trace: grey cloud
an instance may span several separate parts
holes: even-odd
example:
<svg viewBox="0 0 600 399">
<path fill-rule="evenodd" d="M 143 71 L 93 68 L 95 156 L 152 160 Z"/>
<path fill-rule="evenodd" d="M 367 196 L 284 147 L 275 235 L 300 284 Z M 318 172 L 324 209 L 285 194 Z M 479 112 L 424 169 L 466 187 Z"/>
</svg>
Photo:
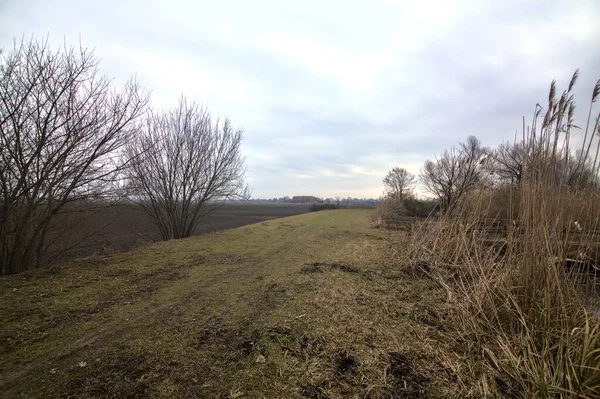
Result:
<svg viewBox="0 0 600 399">
<path fill-rule="evenodd" d="M 227 115 L 245 130 L 244 148 L 248 154 L 248 177 L 256 196 L 280 196 L 295 193 L 347 196 L 344 191 L 372 196 L 380 194 L 382 174 L 394 165 L 408 165 L 415 172 L 423 161 L 474 134 L 489 146 L 511 138 L 520 126 L 522 115 L 529 120 L 536 102 L 544 102 L 551 79 L 556 78 L 562 90 L 576 67 L 582 70 L 576 94 L 581 117 L 593 85 L 600 76 L 600 29 L 591 16 L 600 14 L 600 6 L 593 0 L 574 3 L 566 1 L 513 1 L 440 3 L 424 6 L 416 2 L 308 2 L 291 6 L 278 2 L 162 3 L 158 1 L 80 2 L 63 0 L 50 3 L 39 1 L 9 1 L 0 6 L 0 45 L 8 46 L 14 37 L 50 34 L 53 44 L 76 44 L 80 33 L 84 46 L 97 47 L 96 55 L 102 59 L 101 69 L 110 75 L 123 79 L 137 72 L 140 79 L 161 100 L 174 102 L 181 92 L 207 104 L 218 115 Z M 283 44 L 263 42 L 265 38 L 285 40 Z"/>
</svg>

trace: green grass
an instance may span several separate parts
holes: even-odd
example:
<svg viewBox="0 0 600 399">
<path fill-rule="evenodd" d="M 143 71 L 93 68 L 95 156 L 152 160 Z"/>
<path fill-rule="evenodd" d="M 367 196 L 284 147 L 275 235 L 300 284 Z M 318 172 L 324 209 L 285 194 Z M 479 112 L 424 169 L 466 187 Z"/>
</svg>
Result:
<svg viewBox="0 0 600 399">
<path fill-rule="evenodd" d="M 158 243 L 125 253 L 83 259 L 52 268 L 0 278 L 0 390 L 4 397 L 164 397 L 325 398 L 348 397 L 394 398 L 440 397 L 450 393 L 457 376 L 435 352 L 447 345 L 444 335 L 444 291 L 429 280 L 410 278 L 389 262 L 390 242 L 401 240 L 403 233 L 378 230 L 369 227 L 370 210 L 337 210 L 307 214 L 270 221 L 193 238 Z"/>
</svg>

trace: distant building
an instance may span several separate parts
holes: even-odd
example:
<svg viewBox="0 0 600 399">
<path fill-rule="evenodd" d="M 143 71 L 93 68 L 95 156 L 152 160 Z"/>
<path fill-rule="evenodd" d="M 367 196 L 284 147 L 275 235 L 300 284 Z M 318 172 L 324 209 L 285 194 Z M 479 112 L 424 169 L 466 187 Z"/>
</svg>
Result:
<svg viewBox="0 0 600 399">
<path fill-rule="evenodd" d="M 292 197 L 292 202 L 297 203 L 313 203 L 317 201 L 317 198 L 314 196 L 296 196 Z"/>
</svg>

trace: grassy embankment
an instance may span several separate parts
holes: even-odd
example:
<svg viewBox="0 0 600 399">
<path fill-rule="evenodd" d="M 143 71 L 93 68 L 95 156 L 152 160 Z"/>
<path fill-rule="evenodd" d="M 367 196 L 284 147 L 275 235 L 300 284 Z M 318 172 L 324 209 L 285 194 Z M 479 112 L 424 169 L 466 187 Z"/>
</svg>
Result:
<svg viewBox="0 0 600 399">
<path fill-rule="evenodd" d="M 378 230 L 369 227 L 370 210 L 335 210 L 290 217 L 187 239 L 157 243 L 126 253 L 82 259 L 53 268 L 0 278 L 0 391 L 3 397 L 183 397 L 314 398 L 359 397 L 364 398 L 441 397 L 460 392 L 462 384 L 451 359 L 437 353 L 450 353 L 444 318 L 445 291 L 431 280 L 410 277 L 389 261 L 389 240 L 401 240 L 404 233 Z"/>
</svg>

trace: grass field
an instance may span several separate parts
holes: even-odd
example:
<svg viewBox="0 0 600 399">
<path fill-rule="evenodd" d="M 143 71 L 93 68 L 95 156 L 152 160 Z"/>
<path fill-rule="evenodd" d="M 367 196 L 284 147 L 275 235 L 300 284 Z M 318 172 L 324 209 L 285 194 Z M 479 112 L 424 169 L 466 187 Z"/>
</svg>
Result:
<svg viewBox="0 0 600 399">
<path fill-rule="evenodd" d="M 289 217 L 180 240 L 151 244 L 126 253 L 81 259 L 61 266 L 0 278 L 0 391 L 3 397 L 210 398 L 398 398 L 446 397 L 461 383 L 450 361 L 436 354 L 451 343 L 445 337 L 445 292 L 430 280 L 410 277 L 388 262 L 389 242 L 401 240 L 402 233 L 370 228 L 370 210 L 336 210 Z"/>
</svg>

